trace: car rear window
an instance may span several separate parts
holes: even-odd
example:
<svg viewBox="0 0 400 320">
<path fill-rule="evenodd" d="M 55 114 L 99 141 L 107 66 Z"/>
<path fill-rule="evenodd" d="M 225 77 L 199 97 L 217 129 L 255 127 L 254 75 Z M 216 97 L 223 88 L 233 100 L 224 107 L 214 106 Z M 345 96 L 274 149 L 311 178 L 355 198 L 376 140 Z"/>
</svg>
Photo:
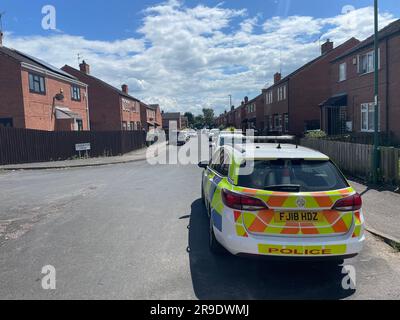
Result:
<svg viewBox="0 0 400 320">
<path fill-rule="evenodd" d="M 331 161 L 292 160 L 288 159 L 280 160 L 256 160 L 254 163 L 254 171 L 250 174 L 239 174 L 238 185 L 243 187 L 273 191 L 292 192 L 308 192 L 329 191 L 347 188 L 348 184 L 336 167 Z M 249 170 L 241 169 L 241 173 Z M 242 167 L 246 166 L 243 163 Z"/>
</svg>

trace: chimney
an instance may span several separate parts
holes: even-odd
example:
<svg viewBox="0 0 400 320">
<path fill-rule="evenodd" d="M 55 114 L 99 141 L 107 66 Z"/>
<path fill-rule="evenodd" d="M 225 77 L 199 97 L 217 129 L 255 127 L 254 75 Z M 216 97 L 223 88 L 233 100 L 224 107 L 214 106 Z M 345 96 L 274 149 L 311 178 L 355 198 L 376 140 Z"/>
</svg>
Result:
<svg viewBox="0 0 400 320">
<path fill-rule="evenodd" d="M 281 81 L 282 77 L 280 72 L 278 72 L 274 74 L 274 84 L 279 83 L 277 82 Z"/>
<path fill-rule="evenodd" d="M 86 63 L 84 59 L 83 62 L 79 65 L 80 69 L 80 71 L 84 73 L 89 75 L 90 73 L 90 66 L 87 64 Z"/>
<path fill-rule="evenodd" d="M 121 86 L 123 92 L 126 94 L 128 94 L 128 85 L 124 84 Z"/>
<path fill-rule="evenodd" d="M 2 31 L 0 31 L 0 47 L 4 46 L 3 45 L 3 37 L 4 35 Z"/>
<path fill-rule="evenodd" d="M 231 111 L 234 111 L 235 107 L 233 106 L 231 106 Z"/>
<path fill-rule="evenodd" d="M 329 40 L 331 39 L 327 39 L 327 40 L 323 45 L 322 43 L 321 50 L 321 55 L 324 55 L 328 53 L 334 49 L 334 43 Z"/>
<path fill-rule="evenodd" d="M 249 100 L 250 99 L 246 96 L 245 95 L 244 100 L 245 104 L 247 104 Z"/>
</svg>

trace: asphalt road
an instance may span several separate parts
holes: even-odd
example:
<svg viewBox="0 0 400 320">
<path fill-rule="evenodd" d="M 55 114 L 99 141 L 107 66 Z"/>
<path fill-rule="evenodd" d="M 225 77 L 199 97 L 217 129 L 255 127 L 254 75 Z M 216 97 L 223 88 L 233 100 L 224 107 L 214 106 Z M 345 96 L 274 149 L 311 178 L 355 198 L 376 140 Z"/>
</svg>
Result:
<svg viewBox="0 0 400 320">
<path fill-rule="evenodd" d="M 273 263 L 262 260 L 249 260 L 231 256 L 217 257 L 208 252 L 208 223 L 205 211 L 200 199 L 200 170 L 196 166 L 170 165 L 149 165 L 146 161 L 133 163 L 90 168 L 40 171 L 0 172 L 0 299 L 217 299 L 400 299 L 400 255 L 381 241 L 369 235 L 365 251 L 357 258 L 346 260 L 344 264 L 354 266 L 356 271 L 356 290 L 346 290 L 342 289 L 342 266 L 290 263 Z M 41 268 L 46 265 L 53 265 L 56 269 L 56 290 L 43 290 L 41 286 Z"/>
</svg>

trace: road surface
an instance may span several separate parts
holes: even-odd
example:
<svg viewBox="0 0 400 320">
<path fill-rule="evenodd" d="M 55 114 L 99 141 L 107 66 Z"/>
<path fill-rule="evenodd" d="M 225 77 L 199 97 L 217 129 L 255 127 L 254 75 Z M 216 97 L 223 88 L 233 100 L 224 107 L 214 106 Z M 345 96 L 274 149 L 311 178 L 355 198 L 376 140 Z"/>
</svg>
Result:
<svg viewBox="0 0 400 320">
<path fill-rule="evenodd" d="M 200 197 L 200 169 L 193 165 L 150 165 L 145 161 L 135 163 L 88 168 L 59 170 L 7 172 L 0 174 L 0 299 L 363 299 L 400 299 L 400 256 L 391 248 L 369 234 L 364 252 L 357 258 L 346 260 L 344 264 L 354 266 L 356 271 L 356 290 L 343 290 L 342 285 L 342 266 L 322 266 L 318 264 L 271 263 L 261 260 L 240 259 L 232 256 L 215 257 L 208 250 L 208 221 Z M 47 264 L 56 268 L 56 290 L 42 290 L 42 268 Z"/>
</svg>

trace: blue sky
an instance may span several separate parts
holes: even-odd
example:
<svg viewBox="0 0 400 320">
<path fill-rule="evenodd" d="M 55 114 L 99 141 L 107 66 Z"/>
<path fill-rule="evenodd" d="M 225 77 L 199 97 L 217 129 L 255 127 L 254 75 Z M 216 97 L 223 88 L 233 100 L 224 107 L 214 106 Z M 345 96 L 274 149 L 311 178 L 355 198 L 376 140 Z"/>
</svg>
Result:
<svg viewBox="0 0 400 320">
<path fill-rule="evenodd" d="M 372 32 L 372 0 L 339 0 L 335 1 L 315 0 L 241 0 L 219 1 L 169 0 L 165 2 L 150 0 L 141 1 L 123 0 L 117 1 L 95 0 L 62 0 L 43 1 L 1 0 L 0 12 L 6 11 L 3 21 L 7 45 L 34 55 L 60 67 L 67 63 L 76 67 L 76 56 L 79 51 L 92 67 L 93 73 L 116 86 L 126 82 L 130 86 L 132 94 L 149 102 L 158 102 L 167 110 L 199 112 L 202 107 L 214 107 L 217 114 L 227 108 L 228 94 L 233 94 L 235 104 L 239 104 L 244 95 L 258 95 L 262 87 L 271 82 L 272 74 L 277 71 L 282 59 L 283 73 L 288 73 L 318 54 L 317 39 L 331 38 L 338 45 L 353 35 L 363 39 Z M 380 0 L 381 27 L 400 17 L 400 7 L 397 0 Z M 49 3 L 57 9 L 57 31 L 43 30 L 41 26 L 42 15 L 41 8 Z M 355 9 L 346 15 L 341 12 L 345 6 Z"/>
</svg>

